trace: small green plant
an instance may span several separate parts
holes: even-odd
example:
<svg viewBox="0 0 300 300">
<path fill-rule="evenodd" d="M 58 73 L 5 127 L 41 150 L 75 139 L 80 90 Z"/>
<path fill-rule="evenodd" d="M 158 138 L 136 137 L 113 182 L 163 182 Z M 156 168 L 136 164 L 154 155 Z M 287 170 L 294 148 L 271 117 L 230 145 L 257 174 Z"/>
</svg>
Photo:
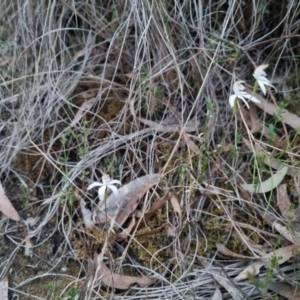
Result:
<svg viewBox="0 0 300 300">
<path fill-rule="evenodd" d="M 78 298 L 76 297 L 78 294 L 78 289 L 77 289 L 73 287 L 74 288 L 71 288 L 68 292 L 68 298 L 66 299 L 71 300 L 75 300 Z"/>
<path fill-rule="evenodd" d="M 55 292 L 56 289 L 53 283 L 49 283 L 47 286 L 47 289 L 50 290 L 48 291 L 52 293 Z"/>
<path fill-rule="evenodd" d="M 275 282 L 275 272 L 278 268 L 279 266 L 279 262 L 282 257 L 276 257 L 274 254 L 270 259 L 270 264 L 268 268 L 266 273 L 266 277 L 259 281 L 257 281 L 255 285 L 259 288 L 263 290 L 267 290 L 269 284 L 273 282 Z M 252 277 L 252 273 L 248 276 Z"/>
<path fill-rule="evenodd" d="M 19 185 L 19 186 L 21 189 L 22 190 L 21 197 L 23 199 L 23 203 L 26 208 L 29 205 L 30 201 L 31 190 L 22 184 Z"/>
</svg>

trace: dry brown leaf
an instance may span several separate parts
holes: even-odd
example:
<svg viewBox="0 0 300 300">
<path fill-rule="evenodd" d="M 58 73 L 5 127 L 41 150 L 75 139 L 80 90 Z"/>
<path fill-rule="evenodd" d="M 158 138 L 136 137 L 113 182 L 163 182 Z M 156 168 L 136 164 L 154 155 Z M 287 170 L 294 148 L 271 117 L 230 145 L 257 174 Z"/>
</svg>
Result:
<svg viewBox="0 0 300 300">
<path fill-rule="evenodd" d="M 192 152 L 198 154 L 196 153 L 200 153 L 200 151 L 198 147 L 190 137 L 190 135 L 189 135 L 183 131 L 182 134 L 182 138 L 188 147 L 188 149 Z"/>
<path fill-rule="evenodd" d="M 93 279 L 95 275 L 96 267 L 96 258 L 94 259 L 88 258 L 88 269 L 85 280 L 81 289 L 80 292 L 78 300 L 85 300 L 86 298 L 86 296 L 89 300 L 90 296 L 89 298 L 88 292 L 92 289 L 90 289 L 91 282 Z"/>
<path fill-rule="evenodd" d="M 156 214 L 156 213 L 165 203 L 165 202 L 169 200 L 171 194 L 168 192 L 161 198 L 153 204 L 149 210 L 142 215 L 140 217 L 140 221 L 136 223 L 137 230 L 138 230 L 146 226 L 147 222 L 152 216 Z M 134 228 L 135 230 L 135 227 Z"/>
<path fill-rule="evenodd" d="M 90 99 L 84 100 L 82 104 L 76 114 L 73 120 L 72 121 L 70 126 L 74 126 L 79 122 L 83 115 L 85 111 L 88 111 L 92 106 L 96 100 L 96 98 L 92 98 Z"/>
<path fill-rule="evenodd" d="M 114 288 L 124 290 L 129 289 L 133 284 L 137 284 L 141 287 L 147 287 L 151 285 L 152 285 L 158 281 L 158 278 L 152 277 L 140 277 L 121 275 L 114 273 L 106 266 L 104 262 L 100 262 L 100 264 L 99 275 L 103 283 L 108 286 Z"/>
<path fill-rule="evenodd" d="M 266 243 L 263 245 L 257 244 L 241 231 L 239 234 L 241 235 L 243 241 L 247 241 L 247 246 L 250 245 L 252 251 L 259 255 L 260 257 L 266 255 L 272 251 L 272 248 L 270 247 L 270 243 Z M 273 234 L 271 235 L 275 238 L 277 238 L 277 235 Z M 235 222 L 235 224 L 240 224 L 242 223 Z M 268 234 L 266 231 L 264 234 Z M 247 228 L 246 226 L 245 228 Z"/>
<path fill-rule="evenodd" d="M 3 300 L 8 300 L 8 278 L 6 277 L 4 277 L 0 279 L 0 299 Z"/>
<path fill-rule="evenodd" d="M 298 245 L 300 245 L 300 234 L 294 231 L 289 230 L 286 226 L 284 226 L 277 222 L 275 222 L 273 226 L 283 237 L 292 243 Z"/>
<path fill-rule="evenodd" d="M 136 220 L 134 216 L 133 216 L 128 226 L 123 231 L 118 234 L 117 235 L 117 241 L 121 241 L 127 239 L 128 236 L 130 236 L 130 234 L 135 226 L 136 222 Z"/>
<path fill-rule="evenodd" d="M 250 128 L 252 133 L 258 132 L 262 127 L 263 129 L 263 125 L 259 118 L 257 113 L 256 106 L 252 105 L 250 105 L 250 109 L 247 109 L 243 107 L 239 107 L 241 108 L 237 111 L 237 114 L 238 120 L 242 121 L 245 120 L 245 122 Z"/>
<path fill-rule="evenodd" d="M 267 288 L 272 291 L 288 299 L 295 300 L 300 299 L 300 289 L 298 288 L 285 283 L 279 282 L 270 282 Z"/>
<path fill-rule="evenodd" d="M 287 261 L 295 255 L 293 254 L 299 251 L 299 246 L 294 244 L 289 246 L 278 249 L 262 257 L 254 262 L 242 271 L 239 275 L 234 278 L 234 281 L 239 281 L 247 279 L 249 273 L 255 275 L 259 274 L 260 268 L 263 266 L 269 266 L 271 263 L 271 258 L 275 256 L 278 260 L 279 265 Z"/>
<path fill-rule="evenodd" d="M 177 236 L 177 232 L 176 227 L 175 227 L 171 225 L 169 225 L 168 228 L 167 236 L 170 237 L 175 237 Z"/>
<path fill-rule="evenodd" d="M 24 255 L 27 256 L 31 256 L 32 254 L 32 244 L 28 235 L 27 237 L 26 235 L 25 240 L 25 250 Z"/>
<path fill-rule="evenodd" d="M 181 208 L 178 200 L 172 193 L 171 198 L 170 200 L 172 205 L 175 212 L 178 213 L 178 214 L 181 220 L 182 215 Z"/>
<path fill-rule="evenodd" d="M 146 235 L 150 235 L 160 232 L 163 228 L 169 224 L 170 223 L 164 223 L 158 227 L 155 228 L 151 230 L 138 234 L 134 235 L 137 237 L 146 236 Z"/>
<path fill-rule="evenodd" d="M 112 194 L 108 197 L 106 201 L 102 202 L 99 206 L 100 209 L 97 212 L 97 219 L 100 224 L 106 223 L 110 219 L 114 218 L 114 221 L 120 228 L 126 220 L 136 208 L 138 204 L 138 200 L 144 196 L 144 195 L 151 187 L 159 182 L 160 174 L 152 174 L 150 175 L 146 175 L 136 179 L 129 183 L 121 187 L 118 191 L 118 195 Z"/>
<path fill-rule="evenodd" d="M 20 221 L 20 217 L 16 210 L 15 209 L 6 195 L 2 185 L 0 181 L 0 211 L 9 218 L 15 221 Z"/>
<path fill-rule="evenodd" d="M 287 193 L 287 186 L 286 184 L 282 184 L 277 187 L 277 204 L 281 213 L 281 214 L 286 221 L 290 215 L 291 215 L 290 210 L 291 203 Z"/>
<path fill-rule="evenodd" d="M 225 288 L 231 296 L 233 300 L 244 300 L 245 298 L 239 289 L 235 286 L 233 282 L 232 282 L 228 279 L 226 274 L 220 270 L 220 271 L 213 269 L 210 268 L 211 265 L 210 264 L 204 257 L 200 257 L 199 259 L 201 263 L 209 272 L 219 284 Z"/>
<path fill-rule="evenodd" d="M 279 113 L 278 110 L 273 103 L 268 102 L 265 98 L 260 95 L 256 93 L 254 95 L 260 102 L 254 104 L 256 105 L 267 113 L 271 115 L 278 115 Z M 288 125 L 297 130 L 300 126 L 300 118 L 295 114 L 291 113 L 286 110 L 282 110 L 280 114 L 282 118 L 282 122 L 283 122 Z M 250 88 L 246 87 L 245 91 L 250 94 L 252 94 L 252 90 Z"/>
<path fill-rule="evenodd" d="M 220 243 L 216 243 L 217 248 L 218 252 L 218 257 L 220 253 L 221 255 L 221 257 L 225 258 L 236 259 L 240 259 L 253 260 L 261 258 L 259 257 L 254 257 L 244 256 L 231 251 L 222 244 Z"/>
</svg>

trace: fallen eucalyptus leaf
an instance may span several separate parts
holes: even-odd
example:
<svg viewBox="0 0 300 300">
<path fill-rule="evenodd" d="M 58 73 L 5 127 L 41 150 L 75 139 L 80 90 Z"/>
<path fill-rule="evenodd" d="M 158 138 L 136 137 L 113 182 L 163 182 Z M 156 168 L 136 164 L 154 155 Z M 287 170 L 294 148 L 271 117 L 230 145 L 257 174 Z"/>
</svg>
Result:
<svg viewBox="0 0 300 300">
<path fill-rule="evenodd" d="M 104 284 L 110 287 L 123 290 L 129 289 L 131 285 L 136 284 L 137 284 L 141 287 L 147 287 L 153 284 L 158 281 L 158 278 L 152 277 L 139 277 L 122 275 L 114 273 L 107 267 L 103 261 L 100 264 L 99 274 L 101 279 Z"/>
<path fill-rule="evenodd" d="M 20 217 L 19 215 L 11 203 L 9 199 L 6 195 L 1 183 L 0 181 L 0 211 L 9 218 L 15 221 L 20 221 Z"/>
<path fill-rule="evenodd" d="M 102 224 L 113 218 L 115 223 L 119 226 L 122 226 L 131 213 L 135 211 L 138 204 L 138 200 L 144 196 L 144 195 L 151 187 L 159 182 L 160 174 L 149 174 L 136 179 L 118 189 L 118 195 L 112 194 L 104 201 L 100 204 L 97 213 L 97 218 L 98 223 Z"/>
<path fill-rule="evenodd" d="M 259 274 L 260 268 L 263 266 L 269 266 L 271 263 L 271 258 L 275 256 L 277 258 L 278 262 L 279 265 L 287 261 L 296 254 L 297 251 L 299 251 L 299 246 L 297 245 L 291 245 L 289 246 L 280 248 L 262 257 L 260 258 L 262 259 L 257 260 L 243 270 L 239 275 L 234 278 L 234 281 L 238 281 L 247 279 L 249 274 L 251 274 L 255 275 Z"/>
</svg>

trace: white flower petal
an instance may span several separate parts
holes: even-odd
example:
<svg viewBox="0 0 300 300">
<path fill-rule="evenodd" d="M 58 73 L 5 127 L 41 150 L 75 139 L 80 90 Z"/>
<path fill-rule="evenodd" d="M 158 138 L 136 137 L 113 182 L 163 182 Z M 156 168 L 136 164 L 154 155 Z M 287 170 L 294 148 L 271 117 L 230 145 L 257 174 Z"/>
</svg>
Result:
<svg viewBox="0 0 300 300">
<path fill-rule="evenodd" d="M 268 64 L 264 64 L 259 66 L 255 69 L 253 76 L 257 79 L 257 77 L 261 76 L 261 74 L 265 74 L 262 76 L 266 76 L 266 74 L 263 70 L 267 68 L 269 66 Z"/>
<path fill-rule="evenodd" d="M 234 107 L 236 98 L 238 97 L 236 96 L 238 95 L 234 94 L 230 96 L 229 99 L 229 103 L 232 108 Z"/>
<path fill-rule="evenodd" d="M 245 98 L 241 95 L 237 95 L 237 97 L 243 101 L 249 110 L 249 105 Z M 247 92 L 246 94 L 248 95 Z"/>
<path fill-rule="evenodd" d="M 100 201 L 104 201 L 105 199 L 105 194 L 107 186 L 105 185 L 104 185 L 100 187 L 98 191 L 98 196 L 100 200 Z"/>
<path fill-rule="evenodd" d="M 243 97 L 244 97 L 250 100 L 251 101 L 255 102 L 256 103 L 260 103 L 260 100 L 259 100 L 252 95 L 249 94 L 245 92 L 244 92 L 239 95 Z"/>
<path fill-rule="evenodd" d="M 266 90 L 265 83 L 261 80 L 257 80 L 259 86 L 263 94 L 266 95 L 267 90 L 266 92 Z"/>
<path fill-rule="evenodd" d="M 245 88 L 243 84 L 241 84 L 246 82 L 244 81 L 238 81 L 234 83 L 233 86 L 233 90 L 234 94 L 239 94 L 245 90 Z"/>
<path fill-rule="evenodd" d="M 264 83 L 264 84 L 272 87 L 276 90 L 276 88 L 272 85 L 271 81 L 266 78 L 262 78 L 260 81 Z"/>
<path fill-rule="evenodd" d="M 266 73 L 263 70 L 268 67 L 267 63 L 266 65 L 261 65 L 256 68 L 253 75 L 254 77 L 258 83 L 260 88 L 264 95 L 266 95 L 267 90 L 266 89 L 266 85 L 267 85 L 275 89 L 276 91 L 276 89 L 266 77 Z"/>
<path fill-rule="evenodd" d="M 119 192 L 117 188 L 113 185 L 110 185 L 110 184 L 106 186 L 110 189 L 111 189 L 114 195 L 117 196 Z"/>
<path fill-rule="evenodd" d="M 82 199 L 80 201 L 80 205 L 83 218 L 84 223 L 87 228 L 88 228 L 94 225 L 93 221 L 92 220 L 92 212 L 88 209 L 84 206 L 86 206 L 86 202 Z"/>
<path fill-rule="evenodd" d="M 107 174 L 103 174 L 102 179 L 103 184 L 108 184 L 111 180 L 109 175 Z"/>
<path fill-rule="evenodd" d="M 87 187 L 87 190 L 89 190 L 95 187 L 102 186 L 103 186 L 103 183 L 97 182 L 95 182 L 91 184 Z"/>
<path fill-rule="evenodd" d="M 117 184 L 122 185 L 121 181 L 117 180 L 111 180 L 107 183 L 111 185 L 112 184 Z"/>
</svg>

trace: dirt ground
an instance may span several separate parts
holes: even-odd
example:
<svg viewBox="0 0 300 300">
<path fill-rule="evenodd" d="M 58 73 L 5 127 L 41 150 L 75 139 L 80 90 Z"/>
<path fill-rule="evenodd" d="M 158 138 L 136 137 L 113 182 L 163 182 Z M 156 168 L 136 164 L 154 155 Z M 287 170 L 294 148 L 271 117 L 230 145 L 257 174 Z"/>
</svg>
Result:
<svg viewBox="0 0 300 300">
<path fill-rule="evenodd" d="M 26 238 L 28 241 L 28 234 L 33 231 L 42 220 L 46 212 L 40 207 L 38 199 L 29 195 L 24 195 L 24 191 L 18 186 L 10 184 L 4 187 L 9 198 L 18 211 L 23 220 L 29 222 L 35 218 L 39 218 L 36 225 L 28 225 L 22 222 L 6 221 L 1 223 L 0 250 L 0 257 L 1 271 L 7 274 L 9 285 L 9 299 L 63 299 L 72 299 L 72 294 L 76 294 L 81 284 L 78 280 L 83 274 L 84 265 L 81 265 L 79 261 L 74 259 L 74 254 L 65 250 L 67 246 L 60 232 L 56 228 L 57 218 L 55 215 L 42 229 L 37 235 L 29 239 L 32 247 L 28 256 L 25 252 Z"/>
</svg>

